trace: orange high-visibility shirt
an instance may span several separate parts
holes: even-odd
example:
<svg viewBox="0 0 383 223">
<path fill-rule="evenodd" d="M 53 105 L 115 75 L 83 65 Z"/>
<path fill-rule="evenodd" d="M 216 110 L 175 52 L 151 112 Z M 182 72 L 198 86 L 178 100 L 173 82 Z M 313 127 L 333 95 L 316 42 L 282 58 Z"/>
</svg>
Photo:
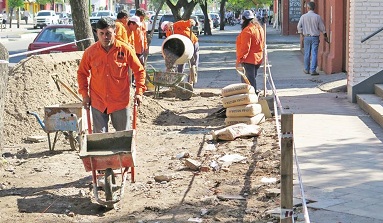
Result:
<svg viewBox="0 0 383 223">
<path fill-rule="evenodd" d="M 116 38 L 117 39 L 126 43 L 128 43 L 128 39 L 127 32 L 124 22 L 120 19 L 117 19 L 115 24 L 116 26 L 115 30 Z"/>
<path fill-rule="evenodd" d="M 90 96 L 91 106 L 102 112 L 104 112 L 107 108 L 107 113 L 109 114 L 115 111 L 128 107 L 130 102 L 130 85 L 131 81 L 127 71 L 131 68 L 134 74 L 136 87 L 136 94 L 142 95 L 146 89 L 145 82 L 145 78 L 146 74 L 144 69 L 134 51 L 129 45 L 117 40 L 116 39 L 108 53 L 102 47 L 99 41 L 86 49 L 81 60 L 77 73 L 79 92 L 83 97 Z"/>
<path fill-rule="evenodd" d="M 190 19 L 186 21 L 182 20 L 178 21 L 173 24 L 173 33 L 168 29 L 166 33 L 166 35 L 167 37 L 171 35 L 172 34 L 179 34 L 187 37 L 190 38 L 190 32 L 191 34 L 191 40 L 194 45 L 198 40 L 198 39 L 194 33 L 190 31 L 191 24 L 191 20 L 193 19 Z"/>
<path fill-rule="evenodd" d="M 238 63 L 246 63 L 253 64 L 257 65 L 262 63 L 263 58 L 264 38 L 264 33 L 263 28 L 254 24 L 250 23 L 247 27 L 244 28 L 238 36 L 236 40 L 236 54 L 237 58 L 236 59 Z"/>
<path fill-rule="evenodd" d="M 128 43 L 134 48 L 135 43 L 134 40 L 134 32 L 130 29 L 128 25 L 126 23 L 125 27 L 127 31 L 127 33 Z"/>
<path fill-rule="evenodd" d="M 142 25 L 138 27 L 136 31 L 133 31 L 134 35 L 134 47 L 137 54 L 143 54 L 146 49 L 148 48 L 147 45 L 147 38 L 146 31 L 147 31 L 146 27 L 146 23 L 143 21 L 142 20 Z"/>
</svg>

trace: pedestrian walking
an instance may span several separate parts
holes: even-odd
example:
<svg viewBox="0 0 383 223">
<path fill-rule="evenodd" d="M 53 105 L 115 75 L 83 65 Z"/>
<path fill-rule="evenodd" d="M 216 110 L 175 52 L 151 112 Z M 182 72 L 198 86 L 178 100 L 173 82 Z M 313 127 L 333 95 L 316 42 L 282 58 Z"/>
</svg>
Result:
<svg viewBox="0 0 383 223">
<path fill-rule="evenodd" d="M 144 68 L 140 62 L 131 46 L 115 38 L 115 21 L 109 17 L 103 17 L 98 21 L 96 25 L 98 41 L 84 51 L 77 73 L 77 77 L 79 88 L 78 92 L 82 95 L 83 101 L 83 106 L 91 109 L 93 121 L 93 133 L 108 132 L 108 123 L 110 117 L 113 127 L 118 131 L 127 130 L 131 128 L 130 119 L 130 97 L 131 83 L 128 71 L 130 67 L 135 75 L 136 85 L 134 102 L 140 105 L 142 100 L 142 93 L 146 90 L 145 81 L 146 74 Z"/>
<path fill-rule="evenodd" d="M 242 15 L 242 19 L 243 21 L 242 26 L 242 30 L 238 36 L 236 40 L 236 67 L 244 67 L 246 76 L 255 90 L 257 89 L 256 84 L 256 80 L 257 72 L 263 60 L 264 38 L 264 31 L 260 24 L 256 20 L 253 12 L 249 10 L 245 10 Z M 244 79 L 241 78 L 243 83 L 245 83 Z"/>
<path fill-rule="evenodd" d="M 30 18 L 30 14 L 29 11 L 28 11 L 24 9 L 23 14 L 23 18 L 21 19 L 25 20 L 25 23 L 28 24 L 28 19 Z"/>
<path fill-rule="evenodd" d="M 315 8 L 315 2 L 307 2 L 307 8 L 308 12 L 302 15 L 298 23 L 297 27 L 298 33 L 300 33 L 302 38 L 304 38 L 304 73 L 314 75 L 320 75 L 316 70 L 317 66 L 317 61 L 318 47 L 320 42 L 319 37 L 321 32 L 323 33 L 325 41 L 328 42 L 328 39 L 323 21 L 319 15 L 314 12 Z"/>
</svg>

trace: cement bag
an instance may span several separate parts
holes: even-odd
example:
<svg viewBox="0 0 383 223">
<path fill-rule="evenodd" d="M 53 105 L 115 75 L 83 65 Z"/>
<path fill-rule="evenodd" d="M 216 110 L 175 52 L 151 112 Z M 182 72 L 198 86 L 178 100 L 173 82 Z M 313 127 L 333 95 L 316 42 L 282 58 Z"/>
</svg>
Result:
<svg viewBox="0 0 383 223">
<path fill-rule="evenodd" d="M 232 84 L 227 86 L 223 88 L 222 88 L 221 92 L 223 97 L 225 97 L 238 94 L 246 94 L 248 93 L 255 94 L 255 90 L 254 87 L 245 83 L 239 83 L 237 84 Z"/>
<path fill-rule="evenodd" d="M 255 94 L 237 94 L 239 95 L 234 95 L 222 98 L 223 107 L 225 108 L 237 106 L 241 105 L 254 104 L 258 102 L 258 96 Z"/>
<path fill-rule="evenodd" d="M 262 112 L 262 106 L 259 104 L 247 104 L 249 105 L 244 105 L 232 107 L 227 108 L 226 111 L 226 116 L 229 117 L 252 117 Z"/>
<path fill-rule="evenodd" d="M 264 122 L 265 120 L 265 114 L 264 116 L 263 112 L 252 117 L 229 117 L 225 118 L 225 124 L 228 126 L 240 123 L 244 123 L 250 125 L 256 125 Z"/>
<path fill-rule="evenodd" d="M 226 127 L 222 129 L 214 131 L 214 130 L 210 132 L 211 136 L 212 134 L 213 140 L 233 140 L 240 137 L 259 136 L 262 130 L 259 125 L 248 125 L 243 123 L 239 123 L 234 125 Z"/>
</svg>

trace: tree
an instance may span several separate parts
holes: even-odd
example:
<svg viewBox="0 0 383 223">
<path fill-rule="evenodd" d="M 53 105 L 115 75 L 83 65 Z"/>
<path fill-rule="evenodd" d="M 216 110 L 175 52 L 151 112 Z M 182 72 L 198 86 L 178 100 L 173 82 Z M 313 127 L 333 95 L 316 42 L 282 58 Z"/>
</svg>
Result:
<svg viewBox="0 0 383 223">
<path fill-rule="evenodd" d="M 204 15 L 204 18 L 209 18 L 208 15 L 208 11 L 207 13 L 208 7 L 208 1 L 206 0 L 202 0 L 198 1 L 198 2 L 201 8 Z M 204 34 L 207 35 L 212 35 L 210 23 L 209 19 L 204 19 Z"/>
<path fill-rule="evenodd" d="M 89 40 L 82 41 L 77 43 L 77 46 L 78 50 L 82 51 L 84 50 L 94 43 L 93 34 L 90 22 L 89 15 L 89 6 L 88 4 L 89 0 L 73 0 L 69 2 L 72 10 L 72 16 L 74 29 L 76 40 L 80 40 L 87 39 Z"/>
<path fill-rule="evenodd" d="M 10 29 L 12 25 L 13 10 L 16 9 L 17 17 L 16 17 L 18 21 L 17 22 L 17 28 L 19 28 L 20 23 L 19 25 L 20 20 L 19 16 L 20 8 L 24 6 L 24 0 L 8 0 L 8 4 L 10 9 L 9 22 L 10 26 L 9 24 Z"/>
<path fill-rule="evenodd" d="M 166 3 L 172 12 L 173 16 L 175 17 L 175 21 L 181 20 L 185 20 L 190 19 L 191 14 L 192 14 L 195 7 L 197 3 L 197 1 L 191 0 L 179 0 L 175 3 L 177 4 L 173 4 L 171 0 L 166 0 Z M 181 16 L 181 8 L 183 8 L 184 13 Z"/>
<path fill-rule="evenodd" d="M 221 0 L 220 5 L 220 30 L 224 30 L 225 22 L 225 6 L 228 0 Z"/>
</svg>

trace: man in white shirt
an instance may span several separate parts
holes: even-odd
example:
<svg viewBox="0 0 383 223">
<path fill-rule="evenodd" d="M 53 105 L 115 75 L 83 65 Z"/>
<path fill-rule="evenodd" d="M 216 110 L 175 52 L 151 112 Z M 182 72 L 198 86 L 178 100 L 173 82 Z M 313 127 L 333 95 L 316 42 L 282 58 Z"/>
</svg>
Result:
<svg viewBox="0 0 383 223">
<path fill-rule="evenodd" d="M 315 2 L 308 2 L 307 5 L 308 12 L 301 16 L 297 26 L 298 31 L 304 39 L 304 73 L 314 75 L 319 75 L 316 70 L 317 66 L 317 58 L 320 32 L 322 32 L 324 36 L 326 42 L 328 42 L 328 39 L 323 21 L 319 15 L 314 12 L 315 6 Z M 311 63 L 310 60 L 310 55 L 311 57 Z"/>
</svg>

